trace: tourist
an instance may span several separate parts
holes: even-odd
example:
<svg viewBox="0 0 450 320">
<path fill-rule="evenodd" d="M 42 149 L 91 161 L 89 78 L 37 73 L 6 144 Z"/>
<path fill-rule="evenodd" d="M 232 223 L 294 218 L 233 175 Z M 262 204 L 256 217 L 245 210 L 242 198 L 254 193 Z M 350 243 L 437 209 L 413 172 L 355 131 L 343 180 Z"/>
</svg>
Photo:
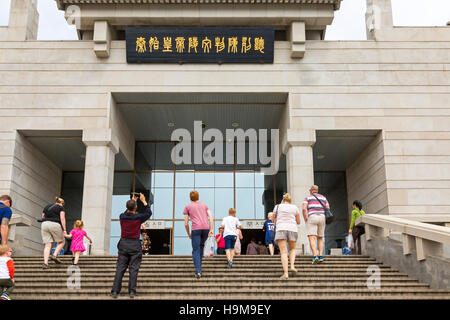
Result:
<svg viewBox="0 0 450 320">
<path fill-rule="evenodd" d="M 192 255 L 195 268 L 195 278 L 200 279 L 202 275 L 202 261 L 205 243 L 208 237 L 212 237 L 214 235 L 213 230 L 214 219 L 212 214 L 207 205 L 206 205 L 199 201 L 199 193 L 195 190 L 190 192 L 190 197 L 191 203 L 185 206 L 183 213 L 185 218 L 185 228 L 189 238 L 191 239 L 192 245 Z M 192 234 L 190 231 L 189 218 L 191 222 Z"/>
<path fill-rule="evenodd" d="M 137 197 L 134 197 L 126 202 L 126 211 L 119 216 L 121 228 L 121 237 L 117 246 L 118 248 L 118 254 L 115 277 L 111 292 L 112 297 L 116 299 L 122 288 L 122 278 L 128 267 L 129 271 L 129 275 L 128 290 L 130 298 L 134 298 L 136 295 L 137 281 L 138 274 L 142 259 L 142 249 L 140 241 L 140 228 L 142 223 L 143 223 L 151 217 L 152 213 L 144 195 L 140 193 L 140 200 L 145 208 L 143 213 L 137 213 Z"/>
<path fill-rule="evenodd" d="M 248 244 L 246 252 L 247 255 L 258 255 L 259 253 L 259 247 L 254 238 L 252 238 L 250 243 Z"/>
<path fill-rule="evenodd" d="M 240 230 L 238 230 L 238 237 L 237 235 L 234 249 L 234 254 L 237 255 L 241 255 L 241 241 L 243 238 L 243 236 Z"/>
<path fill-rule="evenodd" d="M 351 215 L 351 221 L 350 228 L 348 232 L 348 233 L 352 235 L 354 244 L 352 250 L 352 254 L 362 255 L 361 254 L 361 237 L 365 232 L 365 228 L 362 226 L 356 226 L 355 223 L 358 218 L 365 214 L 365 213 L 362 209 L 362 204 L 360 201 L 356 200 L 353 203 L 353 209 Z"/>
<path fill-rule="evenodd" d="M 325 231 L 326 221 L 324 207 L 330 208 L 328 201 L 324 196 L 318 193 L 319 189 L 318 185 L 313 185 L 310 189 L 310 195 L 305 198 L 303 204 L 303 216 L 305 220 L 311 250 L 313 254 L 313 264 L 324 262 L 323 254 L 324 248 L 324 243 L 323 239 Z"/>
<path fill-rule="evenodd" d="M 12 200 L 10 196 L 6 195 L 2 195 L 1 197 L 0 195 L 0 224 L 1 222 L 0 231 L 0 244 L 2 244 L 6 245 L 8 241 L 9 226 L 9 222 L 11 218 L 12 214 L 12 210 L 10 208 L 12 205 Z"/>
<path fill-rule="evenodd" d="M 267 220 L 265 222 L 263 228 L 264 233 L 265 231 L 265 244 L 269 249 L 270 255 L 274 255 L 274 248 L 275 228 L 275 224 L 273 221 L 273 212 L 269 212 L 267 216 Z"/>
<path fill-rule="evenodd" d="M 219 230 L 219 234 L 215 237 L 217 245 L 217 254 L 220 255 L 224 255 L 225 253 L 225 240 L 223 236 L 223 232 L 224 228 L 222 227 L 220 227 Z"/>
<path fill-rule="evenodd" d="M 222 222 L 222 226 L 224 229 L 225 247 L 227 259 L 227 267 L 232 269 L 233 264 L 233 260 L 235 253 L 235 247 L 236 241 L 238 236 L 242 236 L 240 230 L 242 226 L 238 218 L 236 218 L 236 210 L 233 208 L 229 208 L 229 216 L 225 217 Z"/>
<path fill-rule="evenodd" d="M 15 272 L 13 259 L 11 257 L 12 252 L 11 248 L 7 245 L 3 244 L 4 245 L 0 245 L 0 290 L 1 300 L 11 300 L 10 295 L 14 289 L 15 285 L 14 272 Z"/>
<path fill-rule="evenodd" d="M 266 246 L 260 241 L 258 241 L 259 253 L 259 255 L 266 255 L 268 254 L 268 250 Z"/>
<path fill-rule="evenodd" d="M 142 246 L 142 251 L 143 255 L 148 255 L 150 254 L 151 244 L 150 238 L 146 230 L 145 225 L 146 224 L 142 224 L 141 227 Z"/>
<path fill-rule="evenodd" d="M 289 247 L 289 251 L 290 271 L 297 272 L 294 265 L 295 263 L 295 250 L 298 237 L 298 226 L 300 223 L 300 213 L 298 207 L 292 204 L 290 193 L 284 194 L 282 202 L 274 208 L 274 221 L 276 225 L 276 230 L 275 239 L 280 250 L 282 266 L 284 274 L 280 277 L 283 281 L 289 278 L 288 269 L 288 245 Z"/>
<path fill-rule="evenodd" d="M 65 205 L 64 199 L 56 196 L 55 202 L 46 206 L 43 210 L 42 217 L 41 234 L 44 245 L 44 260 L 43 269 L 48 269 L 48 262 L 49 258 L 57 264 L 61 264 L 62 262 L 58 257 L 58 255 L 65 245 L 65 241 L 64 237 L 67 236 L 64 203 Z M 57 245 L 52 256 L 50 255 L 52 247 L 52 244 L 56 241 Z"/>
<path fill-rule="evenodd" d="M 74 227 L 71 231 L 69 235 L 66 235 L 66 238 L 72 239 L 70 250 L 71 252 L 72 250 L 73 256 L 72 261 L 73 265 L 77 265 L 79 261 L 80 255 L 81 253 L 86 251 L 86 249 L 83 243 L 84 237 L 86 237 L 89 241 L 92 246 L 92 240 L 83 229 L 84 223 L 80 220 L 76 220 Z"/>
</svg>

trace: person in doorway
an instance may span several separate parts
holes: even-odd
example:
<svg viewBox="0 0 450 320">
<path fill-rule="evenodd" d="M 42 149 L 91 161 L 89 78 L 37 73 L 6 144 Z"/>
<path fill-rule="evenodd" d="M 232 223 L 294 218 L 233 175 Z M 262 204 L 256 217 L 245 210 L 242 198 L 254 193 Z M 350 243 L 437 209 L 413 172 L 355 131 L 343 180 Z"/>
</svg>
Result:
<svg viewBox="0 0 450 320">
<path fill-rule="evenodd" d="M 269 212 L 267 216 L 267 220 L 265 222 L 263 228 L 264 233 L 265 231 L 265 244 L 268 248 L 270 253 L 270 255 L 274 255 L 274 248 L 275 228 L 275 224 L 273 220 L 273 212 Z"/>
<path fill-rule="evenodd" d="M 10 209 L 12 205 L 12 200 L 10 196 L 8 195 L 4 195 L 0 196 L 0 244 L 6 245 L 8 243 L 9 223 L 10 220 L 12 216 L 12 210 Z"/>
<path fill-rule="evenodd" d="M 147 232 L 144 224 L 142 224 L 141 227 L 142 246 L 142 251 L 144 255 L 149 255 L 150 253 L 151 243 L 150 238 Z"/>
<path fill-rule="evenodd" d="M 10 295 L 14 289 L 15 285 L 14 272 L 15 272 L 13 259 L 11 258 L 12 252 L 11 248 L 7 245 L 0 245 L 0 300 L 11 300 Z"/>
<path fill-rule="evenodd" d="M 196 271 L 195 278 L 200 279 L 202 274 L 202 262 L 204 247 L 206 241 L 208 237 L 212 237 L 214 228 L 213 226 L 214 220 L 213 216 L 207 205 L 206 205 L 199 201 L 199 193 L 195 190 L 190 192 L 190 197 L 191 203 L 185 206 L 183 213 L 185 218 L 185 228 L 188 235 L 192 242 L 192 253 L 193 261 Z M 192 234 L 190 231 L 189 218 L 192 224 Z"/>
<path fill-rule="evenodd" d="M 246 252 L 247 255 L 258 255 L 259 253 L 259 247 L 254 238 L 252 238 L 250 243 L 248 244 Z"/>
<path fill-rule="evenodd" d="M 222 226 L 224 229 L 225 247 L 227 259 L 227 267 L 232 269 L 233 264 L 233 260 L 235 253 L 235 246 L 237 237 L 242 235 L 240 231 L 241 231 L 242 226 L 239 220 L 236 216 L 236 210 L 233 208 L 229 208 L 229 216 L 225 217 L 222 222 Z"/>
<path fill-rule="evenodd" d="M 58 257 L 65 244 L 65 239 L 63 238 L 67 235 L 64 203 L 65 205 L 64 199 L 56 196 L 55 202 L 46 206 L 43 210 L 42 217 L 41 233 L 44 245 L 44 260 L 43 269 L 49 269 L 48 262 L 49 258 L 57 264 L 61 264 L 62 262 Z M 50 255 L 52 246 L 55 241 L 57 245 L 52 256 Z"/>
<path fill-rule="evenodd" d="M 222 227 L 220 227 L 219 230 L 219 234 L 215 237 L 217 245 L 217 254 L 220 255 L 224 255 L 225 253 L 225 240 L 223 236 L 223 232 L 224 228 Z"/>
<path fill-rule="evenodd" d="M 281 260 L 284 274 L 280 277 L 283 281 L 289 278 L 288 269 L 288 246 L 289 248 L 289 254 L 290 270 L 293 272 L 298 272 L 294 265 L 295 265 L 295 250 L 298 237 L 298 226 L 300 223 L 300 213 L 298 207 L 292 203 L 291 195 L 287 192 L 283 197 L 281 204 L 275 206 L 274 211 L 274 216 L 273 218 L 276 225 L 276 229 L 275 240 L 280 250 Z"/>
<path fill-rule="evenodd" d="M 362 209 L 362 204 L 360 201 L 356 200 L 353 203 L 353 209 L 351 215 L 351 221 L 350 228 L 348 232 L 348 233 L 352 235 L 354 244 L 354 246 L 352 249 L 352 254 L 362 255 L 361 254 L 361 237 L 365 232 L 365 230 L 363 226 L 356 226 L 355 223 L 358 218 L 365 214 L 365 213 Z"/>
<path fill-rule="evenodd" d="M 311 250 L 313 254 L 312 264 L 320 263 L 324 261 L 323 255 L 324 247 L 324 243 L 323 239 L 325 232 L 326 220 L 324 207 L 330 208 L 328 201 L 324 195 L 318 194 L 319 188 L 316 184 L 310 187 L 310 195 L 304 199 L 302 211 L 304 219 L 306 223 L 307 231 Z"/>
<path fill-rule="evenodd" d="M 147 202 L 145 197 L 141 192 L 140 199 L 145 208 L 143 213 L 137 213 L 137 202 L 131 199 L 126 202 L 126 211 L 119 216 L 121 228 L 121 237 L 117 246 L 118 248 L 118 256 L 115 277 L 111 292 L 111 297 L 116 298 L 120 292 L 122 287 L 122 278 L 128 267 L 129 271 L 129 277 L 128 290 L 130 298 L 134 298 L 136 295 L 137 281 L 138 274 L 142 259 L 142 250 L 140 240 L 140 225 L 150 218 L 152 214 L 150 207 Z"/>
<path fill-rule="evenodd" d="M 80 256 L 81 253 L 86 251 L 86 249 L 83 243 L 84 237 L 85 237 L 89 240 L 90 244 L 92 244 L 92 240 L 83 229 L 84 223 L 80 220 L 76 220 L 74 227 L 66 237 L 72 239 L 71 248 L 70 246 L 70 251 L 72 251 L 73 255 L 72 261 L 73 265 L 78 265 L 79 260 Z"/>
<path fill-rule="evenodd" d="M 263 244 L 261 241 L 258 241 L 259 253 L 259 255 L 267 255 L 268 253 L 268 248 L 264 245 Z"/>
</svg>

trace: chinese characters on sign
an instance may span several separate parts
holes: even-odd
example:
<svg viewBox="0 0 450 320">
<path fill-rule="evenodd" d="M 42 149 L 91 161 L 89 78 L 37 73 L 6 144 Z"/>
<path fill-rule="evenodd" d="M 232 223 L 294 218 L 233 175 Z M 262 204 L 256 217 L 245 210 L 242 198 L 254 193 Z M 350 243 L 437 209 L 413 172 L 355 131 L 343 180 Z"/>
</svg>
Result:
<svg viewBox="0 0 450 320">
<path fill-rule="evenodd" d="M 205 28 L 135 27 L 129 27 L 126 31 L 127 53 L 127 62 L 164 62 L 181 63 L 185 62 L 248 63 L 273 63 L 274 30 L 269 28 L 221 28 L 217 27 Z"/>
</svg>

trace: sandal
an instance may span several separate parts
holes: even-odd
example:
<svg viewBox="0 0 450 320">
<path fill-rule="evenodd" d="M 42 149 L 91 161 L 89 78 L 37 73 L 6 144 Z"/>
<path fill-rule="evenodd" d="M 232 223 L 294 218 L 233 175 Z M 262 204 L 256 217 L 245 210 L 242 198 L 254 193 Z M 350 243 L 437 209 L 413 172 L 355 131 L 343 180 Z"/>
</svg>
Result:
<svg viewBox="0 0 450 320">
<path fill-rule="evenodd" d="M 52 255 L 50 255 L 50 259 L 56 263 L 58 264 L 62 264 L 62 262 L 56 255 L 56 257 Z"/>
<path fill-rule="evenodd" d="M 288 275 L 284 274 L 279 278 L 282 280 L 286 280 L 290 277 Z"/>
</svg>

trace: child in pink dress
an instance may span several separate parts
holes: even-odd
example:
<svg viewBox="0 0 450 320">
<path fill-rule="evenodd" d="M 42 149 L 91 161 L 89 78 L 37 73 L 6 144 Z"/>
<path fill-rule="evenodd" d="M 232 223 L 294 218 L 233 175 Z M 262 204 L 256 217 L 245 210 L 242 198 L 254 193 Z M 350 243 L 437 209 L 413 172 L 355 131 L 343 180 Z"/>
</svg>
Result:
<svg viewBox="0 0 450 320">
<path fill-rule="evenodd" d="M 69 235 L 65 236 L 70 239 L 71 237 L 72 241 L 70 249 L 72 252 L 74 257 L 73 258 L 73 265 L 77 265 L 78 263 L 81 252 L 87 251 L 86 250 L 83 241 L 84 237 L 85 237 L 89 240 L 90 244 L 92 244 L 92 240 L 87 235 L 86 231 L 83 230 L 83 222 L 80 220 L 76 220 L 74 227 L 71 231 Z"/>
</svg>

